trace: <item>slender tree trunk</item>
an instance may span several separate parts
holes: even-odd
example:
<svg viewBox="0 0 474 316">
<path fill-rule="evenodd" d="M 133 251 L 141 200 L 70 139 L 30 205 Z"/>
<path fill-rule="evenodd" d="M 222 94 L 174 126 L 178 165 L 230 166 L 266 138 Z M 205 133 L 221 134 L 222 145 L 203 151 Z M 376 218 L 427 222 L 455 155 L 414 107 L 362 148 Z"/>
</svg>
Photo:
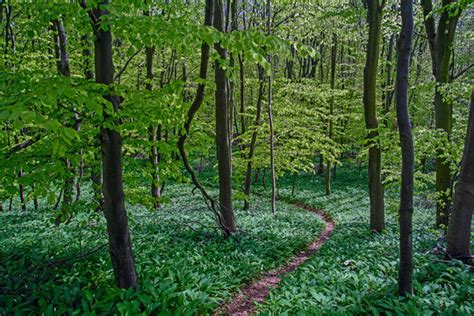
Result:
<svg viewBox="0 0 474 316">
<path fill-rule="evenodd" d="M 271 67 L 270 73 L 268 79 L 268 112 L 269 118 L 270 140 L 270 164 L 272 187 L 272 196 L 271 200 L 272 208 L 272 213 L 275 214 L 276 212 L 276 181 L 275 166 L 274 143 L 274 136 L 273 113 L 273 97 L 272 93 L 273 77 L 272 54 L 271 56 L 271 52 L 268 56 L 268 60 Z M 271 8 L 271 0 L 267 0 L 267 30 L 269 36 L 272 32 L 271 26 L 272 21 Z"/>
<path fill-rule="evenodd" d="M 412 282 L 413 268 L 412 222 L 413 205 L 414 175 L 414 148 L 411 123 L 408 108 L 408 81 L 411 49 L 412 49 L 413 28 L 414 24 L 413 17 L 413 0 L 401 0 L 401 6 L 402 28 L 400 34 L 397 47 L 398 55 L 397 59 L 396 94 L 397 117 L 400 139 L 402 154 L 402 163 L 399 216 L 400 232 L 400 255 L 399 278 L 399 295 L 411 294 L 413 290 Z"/>
<path fill-rule="evenodd" d="M 336 61 L 337 53 L 337 36 L 334 32 L 333 37 L 333 41 L 331 55 L 331 66 L 330 83 L 332 94 L 334 94 L 335 84 Z M 329 114 L 328 125 L 328 136 L 331 140 L 333 136 L 333 125 L 334 103 L 334 95 L 332 95 L 330 102 Z M 331 162 L 328 158 L 326 169 L 325 179 L 326 185 L 326 194 L 328 197 L 331 193 Z"/>
<path fill-rule="evenodd" d="M 35 193 L 35 182 L 32 183 L 32 188 L 33 202 L 35 211 L 36 211 L 40 208 L 39 207 L 38 199 Z M 1 203 L 0 201 L 0 205 L 1 207 Z"/>
<path fill-rule="evenodd" d="M 390 111 L 392 100 L 393 92 L 391 87 L 392 85 L 392 65 L 393 49 L 396 33 L 392 33 L 389 40 L 387 47 L 386 63 L 385 67 L 386 77 L 385 81 L 382 85 L 382 102 L 384 109 L 383 113 L 385 118 L 383 118 L 385 127 L 390 127 L 390 121 L 388 115 Z"/>
<path fill-rule="evenodd" d="M 102 128 L 100 132 L 100 142 L 102 154 L 103 178 L 104 213 L 107 221 L 107 227 L 109 239 L 109 249 L 117 287 L 122 288 L 128 288 L 137 286 L 137 276 L 132 251 L 132 246 L 129 229 L 123 189 L 121 157 L 122 153 L 121 144 L 122 140 L 120 135 L 117 131 L 106 128 Z M 103 7 L 108 5 L 110 1 L 102 1 L 89 14 L 93 22 L 95 34 L 95 66 L 96 82 L 102 84 L 109 85 L 113 84 L 114 70 L 112 48 L 112 36 L 110 28 L 101 28 L 101 22 L 109 12 Z M 121 99 L 112 93 L 105 97 L 113 106 L 114 110 L 118 111 Z"/>
<path fill-rule="evenodd" d="M 21 206 L 22 210 L 25 211 L 27 210 L 25 195 L 25 192 L 24 185 L 20 183 L 19 186 L 19 194 Z M 22 169 L 20 169 L 20 170 L 18 173 L 18 177 L 20 180 L 20 182 L 24 174 Z"/>
<path fill-rule="evenodd" d="M 148 129 L 149 139 L 151 146 L 149 157 L 152 166 L 151 179 L 151 195 L 153 203 L 153 208 L 157 210 L 160 206 L 159 200 L 161 196 L 160 187 L 160 180 L 158 172 L 159 159 L 159 155 L 157 147 L 157 143 L 159 136 L 161 133 L 161 127 L 157 127 L 150 126 Z M 153 90 L 152 80 L 154 79 L 153 63 L 153 59 L 155 48 L 153 47 L 146 47 L 145 51 L 146 57 L 146 73 L 147 81 L 146 88 L 149 92 Z M 149 12 L 144 14 L 149 15 Z"/>
<path fill-rule="evenodd" d="M 102 186 L 101 167 L 99 163 L 94 162 L 93 166 L 91 168 L 91 177 L 92 187 L 94 194 L 94 200 L 97 204 L 96 207 L 96 211 L 103 211 L 104 209 L 104 201 L 102 191 Z M 93 156 L 97 159 L 100 158 L 96 155 Z"/>
<path fill-rule="evenodd" d="M 317 174 L 320 175 L 324 172 L 324 159 L 322 154 L 319 154 L 319 161 L 317 169 Z"/>
<path fill-rule="evenodd" d="M 257 184 L 260 176 L 260 168 L 258 168 L 255 173 L 254 184 Z"/>
<path fill-rule="evenodd" d="M 383 9 L 378 0 L 367 1 L 368 7 L 368 15 L 369 33 L 366 62 L 364 70 L 364 95 L 363 97 L 366 127 L 368 131 L 367 135 L 369 147 L 368 151 L 369 163 L 368 169 L 369 185 L 370 207 L 370 227 L 372 231 L 381 232 L 384 228 L 384 192 L 381 175 L 381 151 L 380 147 L 376 106 L 376 85 L 378 62 L 379 55 L 382 13 Z"/>
<path fill-rule="evenodd" d="M 296 187 L 296 181 L 297 175 L 298 174 L 294 173 L 292 179 L 292 191 L 291 195 L 294 196 L 295 191 Z"/>
<path fill-rule="evenodd" d="M 103 211 L 104 207 L 104 201 L 101 188 L 102 184 L 101 173 L 101 167 L 99 163 L 96 163 L 98 157 L 96 155 L 96 149 L 94 153 L 93 165 L 91 167 L 91 177 L 92 187 L 94 195 L 94 200 L 97 204 L 96 211 Z M 84 45 L 83 53 L 84 61 L 84 77 L 88 80 L 94 79 L 94 73 L 91 60 L 92 54 L 89 37 L 88 35 L 81 37 Z M 98 138 L 96 144 L 98 147 Z"/>
<path fill-rule="evenodd" d="M 63 193 L 63 191 L 65 190 L 61 189 L 56 200 L 56 202 L 53 207 L 54 211 L 55 210 L 59 207 L 59 205 L 62 199 Z"/>
<path fill-rule="evenodd" d="M 216 106 L 215 110 L 216 128 L 216 137 L 217 153 L 219 176 L 219 198 L 221 215 L 225 229 L 224 234 L 227 236 L 232 234 L 236 229 L 234 215 L 232 205 L 232 171 L 231 152 L 229 132 L 229 113 L 227 76 L 224 69 L 221 68 L 220 62 L 216 59 L 215 66 L 215 75 L 216 87 L 215 98 Z M 222 0 L 215 0 L 214 22 L 214 26 L 219 32 L 224 32 L 224 6 Z M 227 51 L 218 42 L 215 46 L 220 58 L 226 60 L 227 58 Z"/>
<path fill-rule="evenodd" d="M 240 112 L 241 134 L 244 134 L 246 130 L 245 121 L 245 72 L 244 55 L 242 52 L 240 55 L 239 53 L 239 57 L 240 85 Z"/>
<path fill-rule="evenodd" d="M 81 156 L 80 161 L 78 172 L 78 176 L 76 182 L 76 195 L 75 200 L 76 202 L 79 201 L 81 194 L 81 183 L 84 173 L 84 159 L 83 152 L 81 149 L 80 156 Z"/>
<path fill-rule="evenodd" d="M 266 173 L 267 169 L 265 167 L 263 170 L 262 181 L 262 185 L 265 191 L 267 190 L 267 185 L 266 180 L 267 176 L 266 178 Z"/>
<path fill-rule="evenodd" d="M 57 19 L 52 22 L 57 33 L 55 43 L 56 56 L 58 57 L 57 63 L 57 67 L 58 73 L 65 77 L 70 78 L 70 71 L 69 58 L 67 50 L 67 37 L 64 26 L 63 21 Z M 72 199 L 74 183 L 74 173 L 75 171 L 70 160 L 66 158 L 64 162 L 66 173 L 66 178 L 64 181 L 64 191 L 62 208 L 65 213 L 72 202 Z M 80 127 L 79 120 L 76 113 L 75 109 L 73 109 L 74 116 L 75 120 L 74 128 L 78 131 Z"/>
<path fill-rule="evenodd" d="M 264 70 L 261 66 L 257 66 L 258 70 L 259 78 L 259 91 L 257 99 L 256 109 L 255 128 L 252 134 L 251 142 L 249 146 L 249 151 L 244 183 L 244 194 L 246 195 L 246 199 L 244 201 L 244 210 L 248 210 L 250 206 L 249 200 L 250 198 L 251 176 L 252 174 L 252 161 L 254 157 L 257 138 L 258 130 L 258 126 L 260 126 L 264 88 L 265 79 L 264 78 Z"/>
<path fill-rule="evenodd" d="M 321 39 L 322 43 L 321 43 L 319 48 L 320 60 L 319 64 L 320 72 L 319 70 L 320 76 L 320 82 L 323 83 L 324 81 L 324 67 L 323 63 L 324 49 L 324 42 L 323 44 L 324 38 L 324 33 L 321 34 Z"/>
<path fill-rule="evenodd" d="M 472 214 L 474 210 L 474 92 L 471 94 L 469 118 L 467 134 L 465 143 L 462 163 L 459 177 L 454 195 L 452 212 L 449 224 L 447 239 L 447 253 L 454 258 L 468 262 L 472 260 L 470 236 L 471 236 Z"/>
</svg>

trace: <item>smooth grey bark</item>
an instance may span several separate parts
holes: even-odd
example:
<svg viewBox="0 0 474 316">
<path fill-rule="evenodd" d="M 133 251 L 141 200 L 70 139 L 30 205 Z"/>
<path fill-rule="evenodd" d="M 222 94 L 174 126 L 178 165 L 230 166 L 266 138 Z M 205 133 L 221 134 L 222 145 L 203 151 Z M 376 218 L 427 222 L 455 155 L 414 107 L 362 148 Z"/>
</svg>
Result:
<svg viewBox="0 0 474 316">
<path fill-rule="evenodd" d="M 472 260 L 470 236 L 471 236 L 472 216 L 474 209 L 474 92 L 471 94 L 469 118 L 467 133 L 459 178 L 456 185 L 453 201 L 453 207 L 448 229 L 447 240 L 447 252 L 452 257 L 467 262 Z"/>
<path fill-rule="evenodd" d="M 400 256 L 399 277 L 398 282 L 400 295 L 412 294 L 413 290 L 413 254 L 412 231 L 413 198 L 414 182 L 414 146 L 412 132 L 412 128 L 408 108 L 408 82 L 410 59 L 412 44 L 414 22 L 413 19 L 413 0 L 401 0 L 401 10 L 402 26 L 397 46 L 397 65 L 396 88 L 396 107 L 402 155 L 402 164 L 399 213 L 400 237 Z"/>
</svg>

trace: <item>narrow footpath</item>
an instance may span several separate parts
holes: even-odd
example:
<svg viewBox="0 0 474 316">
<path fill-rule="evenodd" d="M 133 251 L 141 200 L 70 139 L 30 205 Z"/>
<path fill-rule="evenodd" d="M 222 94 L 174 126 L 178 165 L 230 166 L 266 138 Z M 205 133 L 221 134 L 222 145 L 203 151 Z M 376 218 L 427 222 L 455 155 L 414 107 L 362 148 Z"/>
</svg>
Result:
<svg viewBox="0 0 474 316">
<path fill-rule="evenodd" d="M 244 286 L 239 293 L 226 303 L 222 305 L 216 310 L 215 315 L 229 315 L 244 316 L 256 313 L 256 303 L 262 303 L 268 295 L 271 289 L 277 287 L 285 275 L 295 270 L 319 249 L 320 249 L 329 238 L 335 227 L 335 225 L 331 218 L 325 212 L 301 203 L 295 203 L 294 206 L 303 209 L 312 213 L 323 220 L 326 224 L 324 229 L 315 241 L 308 245 L 306 249 L 290 259 L 289 262 L 277 269 L 265 273 L 259 278 Z"/>
</svg>

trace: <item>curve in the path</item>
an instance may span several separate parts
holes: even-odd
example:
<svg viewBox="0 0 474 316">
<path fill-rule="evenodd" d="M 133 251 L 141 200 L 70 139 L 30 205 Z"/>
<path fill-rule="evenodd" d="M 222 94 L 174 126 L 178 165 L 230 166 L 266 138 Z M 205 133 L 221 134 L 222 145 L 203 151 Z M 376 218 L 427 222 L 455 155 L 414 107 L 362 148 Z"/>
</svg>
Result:
<svg viewBox="0 0 474 316">
<path fill-rule="evenodd" d="M 269 294 L 270 289 L 277 287 L 284 275 L 293 271 L 297 268 L 319 249 L 328 239 L 335 227 L 335 225 L 329 215 L 322 211 L 301 203 L 292 204 L 297 207 L 308 211 L 314 214 L 323 220 L 326 224 L 324 229 L 315 241 L 308 245 L 306 249 L 290 259 L 288 263 L 277 269 L 265 273 L 259 278 L 244 286 L 238 295 L 234 296 L 231 300 L 223 305 L 216 311 L 215 315 L 229 315 L 244 316 L 256 313 L 256 308 L 255 303 L 262 303 Z"/>
</svg>

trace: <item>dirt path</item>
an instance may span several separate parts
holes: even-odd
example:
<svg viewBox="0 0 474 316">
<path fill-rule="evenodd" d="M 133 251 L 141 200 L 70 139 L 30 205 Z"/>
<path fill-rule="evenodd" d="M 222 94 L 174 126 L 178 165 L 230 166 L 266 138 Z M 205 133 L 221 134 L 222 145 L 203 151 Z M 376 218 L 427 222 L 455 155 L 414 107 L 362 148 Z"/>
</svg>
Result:
<svg viewBox="0 0 474 316">
<path fill-rule="evenodd" d="M 269 294 L 270 289 L 277 287 L 284 275 L 295 270 L 320 248 L 328 239 L 335 227 L 334 223 L 328 215 L 322 211 L 311 207 L 302 203 L 295 203 L 294 206 L 311 212 L 323 220 L 326 224 L 325 228 L 314 242 L 308 245 L 306 249 L 290 259 L 288 263 L 277 269 L 265 273 L 259 278 L 244 286 L 241 290 L 239 294 L 235 296 L 229 301 L 220 307 L 215 313 L 215 315 L 236 315 L 243 316 L 256 313 L 255 303 L 262 303 Z"/>
</svg>

